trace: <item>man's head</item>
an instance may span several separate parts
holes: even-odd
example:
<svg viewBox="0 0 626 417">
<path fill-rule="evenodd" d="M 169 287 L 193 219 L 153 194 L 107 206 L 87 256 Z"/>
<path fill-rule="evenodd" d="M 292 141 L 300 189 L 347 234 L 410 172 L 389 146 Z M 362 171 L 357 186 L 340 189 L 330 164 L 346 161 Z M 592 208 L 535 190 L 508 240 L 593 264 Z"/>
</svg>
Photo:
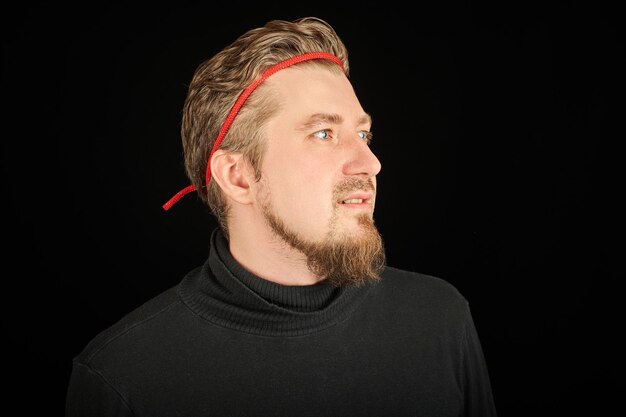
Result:
<svg viewBox="0 0 626 417">
<path fill-rule="evenodd" d="M 333 29 L 325 21 L 310 17 L 291 22 L 277 20 L 268 22 L 265 26 L 248 31 L 231 44 L 198 67 L 190 84 L 184 106 L 181 131 L 182 135 L 186 172 L 201 199 L 208 205 L 228 238 L 229 203 L 216 183 L 211 182 L 204 188 L 208 157 L 226 117 L 241 93 L 269 67 L 294 56 L 309 52 L 327 52 L 336 56 L 343 64 L 347 76 L 349 67 L 346 48 Z M 260 167 L 265 145 L 264 124 L 275 112 L 277 105 L 273 96 L 261 94 L 262 86 L 247 100 L 220 146 L 222 150 L 241 153 L 254 169 L 258 180 L 261 176 Z M 329 66 L 337 66 L 331 62 L 324 62 Z"/>
<path fill-rule="evenodd" d="M 305 255 L 309 269 L 334 284 L 361 283 L 376 279 L 385 262 L 382 240 L 374 224 L 373 214 L 376 191 L 376 176 L 380 170 L 380 163 L 369 148 L 371 118 L 362 108 L 348 79 L 347 51 L 331 27 L 319 19 L 307 18 L 293 22 L 275 21 L 247 33 L 199 68 L 191 84 L 183 118 L 183 135 L 187 171 L 196 189 L 211 208 L 228 238 L 230 221 L 244 210 L 250 210 L 283 242 Z M 327 52 L 339 58 L 345 70 L 336 63 L 320 59 L 299 63 L 275 73 L 254 91 L 242 107 L 218 150 L 210 157 L 212 179 L 205 195 L 202 187 L 210 151 L 226 116 L 243 90 L 266 70 L 278 62 L 307 52 Z"/>
</svg>

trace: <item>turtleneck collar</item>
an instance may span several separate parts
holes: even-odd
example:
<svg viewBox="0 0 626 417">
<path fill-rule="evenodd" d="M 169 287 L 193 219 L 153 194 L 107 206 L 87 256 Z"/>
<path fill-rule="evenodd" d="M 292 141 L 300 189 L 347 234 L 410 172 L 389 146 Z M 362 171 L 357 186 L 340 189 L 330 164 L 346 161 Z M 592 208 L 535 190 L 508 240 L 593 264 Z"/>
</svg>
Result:
<svg viewBox="0 0 626 417">
<path fill-rule="evenodd" d="M 183 301 L 193 311 L 207 320 L 220 326 L 253 334 L 269 336 L 297 336 L 322 330 L 344 320 L 359 305 L 374 284 L 369 284 L 360 288 L 352 285 L 338 288 L 324 282 L 303 286 L 291 286 L 283 285 L 258 277 L 247 270 L 232 257 L 227 240 L 219 227 L 211 233 L 209 257 L 203 265 L 190 272 L 179 285 L 179 293 Z"/>
</svg>

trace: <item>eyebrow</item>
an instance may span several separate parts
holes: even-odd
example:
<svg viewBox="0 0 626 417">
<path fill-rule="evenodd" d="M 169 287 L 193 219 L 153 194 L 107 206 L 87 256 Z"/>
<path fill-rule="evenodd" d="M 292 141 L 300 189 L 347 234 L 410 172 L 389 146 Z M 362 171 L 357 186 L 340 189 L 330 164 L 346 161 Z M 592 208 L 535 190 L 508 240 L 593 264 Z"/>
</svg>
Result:
<svg viewBox="0 0 626 417">
<path fill-rule="evenodd" d="M 332 124 L 341 124 L 344 120 L 342 116 L 338 114 L 334 113 L 315 113 L 307 118 L 304 122 L 299 125 L 298 130 L 306 131 L 316 126 L 327 123 Z M 367 113 L 366 113 L 357 120 L 357 125 L 367 124 L 371 124 L 372 120 L 371 116 Z"/>
</svg>

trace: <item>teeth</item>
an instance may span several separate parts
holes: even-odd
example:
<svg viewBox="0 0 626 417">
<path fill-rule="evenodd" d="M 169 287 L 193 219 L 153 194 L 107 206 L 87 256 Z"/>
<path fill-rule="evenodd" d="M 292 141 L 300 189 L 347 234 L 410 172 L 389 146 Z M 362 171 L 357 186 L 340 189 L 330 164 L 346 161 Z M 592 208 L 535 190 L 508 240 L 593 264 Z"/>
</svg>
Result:
<svg viewBox="0 0 626 417">
<path fill-rule="evenodd" d="M 341 203 L 346 204 L 352 204 L 354 203 L 359 204 L 363 202 L 363 199 L 348 199 L 350 200 L 345 200 Z"/>
</svg>

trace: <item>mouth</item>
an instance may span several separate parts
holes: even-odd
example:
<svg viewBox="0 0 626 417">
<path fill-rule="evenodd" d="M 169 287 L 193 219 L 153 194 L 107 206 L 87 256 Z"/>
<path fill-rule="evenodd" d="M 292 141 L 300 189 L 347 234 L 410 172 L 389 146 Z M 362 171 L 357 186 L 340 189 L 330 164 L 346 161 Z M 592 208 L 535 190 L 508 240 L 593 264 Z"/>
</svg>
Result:
<svg viewBox="0 0 626 417">
<path fill-rule="evenodd" d="M 361 192 L 359 193 L 355 193 L 348 196 L 339 201 L 339 205 L 345 208 L 370 208 L 372 204 L 372 200 L 373 196 L 371 193 L 365 193 Z"/>
</svg>

